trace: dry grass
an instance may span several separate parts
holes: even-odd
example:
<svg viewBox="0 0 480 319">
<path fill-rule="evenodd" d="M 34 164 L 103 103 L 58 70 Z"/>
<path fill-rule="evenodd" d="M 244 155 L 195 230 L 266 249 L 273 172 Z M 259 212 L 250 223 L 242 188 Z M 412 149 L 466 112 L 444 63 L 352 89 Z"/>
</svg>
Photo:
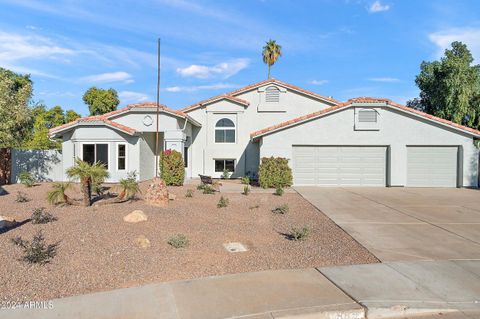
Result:
<svg viewBox="0 0 480 319">
<path fill-rule="evenodd" d="M 29 218 L 34 208 L 45 207 L 59 219 L 51 223 L 36 226 L 29 222 L 0 235 L 0 300 L 40 300 L 143 284 L 155 281 L 167 281 L 223 274 L 274 269 L 315 267 L 322 266 L 377 262 L 376 258 L 329 219 L 297 194 L 288 192 L 281 197 L 270 194 L 223 194 L 205 195 L 193 185 L 169 188 L 178 197 L 165 209 L 148 206 L 141 200 L 126 203 L 95 207 L 53 207 L 46 202 L 46 194 L 51 184 L 42 184 L 31 188 L 20 185 L 8 185 L 3 188 L 10 193 L 0 197 L 0 215 L 13 217 L 20 221 Z M 56 257 L 46 266 L 32 265 L 19 261 L 23 252 L 10 242 L 13 237 L 31 238 L 38 230 L 42 230 L 47 243 L 59 243 Z M 305 241 L 297 242 L 285 239 L 292 226 L 307 226 L 311 230 L 310 235 Z M 135 224 L 123 223 L 123 216 L 136 209 L 143 210 L 148 216 L 148 221 Z M 185 234 L 191 243 L 186 249 L 176 249 L 167 243 L 169 237 L 179 233 Z M 240 242 L 247 246 L 248 252 L 231 254 L 221 245 L 228 242 Z M 144 249 L 137 246 L 136 237 L 145 235 L 151 241 L 151 247 Z M 285 203 L 289 205 L 290 211 L 284 215 L 272 214 L 272 209 Z M 17 191 L 25 192 L 31 201 L 24 203 L 15 202 Z M 218 210 L 217 205 L 221 195 L 228 197 L 230 206 Z M 81 199 L 77 184 L 70 192 L 73 198 Z M 189 188 L 195 193 L 191 199 L 183 196 Z M 143 184 L 141 188 L 144 193 L 147 185 Z"/>
</svg>

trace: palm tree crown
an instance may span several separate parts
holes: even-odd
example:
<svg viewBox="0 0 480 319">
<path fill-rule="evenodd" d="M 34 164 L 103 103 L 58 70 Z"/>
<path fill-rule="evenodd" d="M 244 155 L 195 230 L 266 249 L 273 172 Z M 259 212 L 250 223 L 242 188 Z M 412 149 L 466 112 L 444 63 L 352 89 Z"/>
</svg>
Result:
<svg viewBox="0 0 480 319">
<path fill-rule="evenodd" d="M 270 67 L 277 61 L 280 56 L 282 56 L 281 45 L 277 44 L 275 40 L 270 39 L 263 48 L 262 54 L 263 58 L 263 62 L 268 65 L 268 78 L 270 78 Z"/>
</svg>

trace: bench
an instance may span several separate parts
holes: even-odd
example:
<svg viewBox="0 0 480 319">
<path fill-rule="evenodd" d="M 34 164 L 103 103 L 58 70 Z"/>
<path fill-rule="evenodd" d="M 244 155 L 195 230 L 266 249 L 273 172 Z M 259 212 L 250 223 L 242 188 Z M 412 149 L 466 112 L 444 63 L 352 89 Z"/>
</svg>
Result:
<svg viewBox="0 0 480 319">
<path fill-rule="evenodd" d="M 211 185 L 215 188 L 219 189 L 219 186 L 221 186 L 221 183 L 214 181 L 213 180 L 211 176 L 203 175 L 199 174 L 200 179 L 202 184 L 207 184 Z"/>
</svg>

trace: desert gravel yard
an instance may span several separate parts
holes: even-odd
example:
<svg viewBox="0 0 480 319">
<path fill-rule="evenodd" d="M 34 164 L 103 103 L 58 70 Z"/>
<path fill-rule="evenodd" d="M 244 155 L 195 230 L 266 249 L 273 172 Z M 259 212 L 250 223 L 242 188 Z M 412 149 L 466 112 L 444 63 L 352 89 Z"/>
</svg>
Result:
<svg viewBox="0 0 480 319">
<path fill-rule="evenodd" d="M 0 301 L 41 300 L 144 284 L 156 281 L 169 281 L 215 275 L 273 269 L 299 268 L 379 262 L 374 256 L 329 219 L 296 193 L 286 193 L 282 196 L 254 193 L 247 195 L 229 193 L 203 194 L 192 185 L 169 188 L 177 197 L 167 208 L 152 207 L 139 200 L 127 203 L 87 208 L 79 206 L 55 207 L 47 204 L 46 195 L 51 185 L 46 183 L 30 188 L 19 184 L 3 186 L 9 194 L 0 196 L 0 215 L 13 217 L 18 221 L 28 220 L 34 208 L 45 207 L 59 220 L 46 224 L 33 224 L 29 222 L 0 234 Z M 12 244 L 11 239 L 17 236 L 30 240 L 38 230 L 42 230 L 48 244 L 59 242 L 57 256 L 45 265 L 31 265 L 19 260 L 22 256 L 21 248 Z M 292 226 L 309 226 L 312 234 L 304 241 L 291 241 L 284 236 Z M 186 234 L 190 242 L 189 247 L 177 249 L 167 244 L 168 238 L 178 233 Z M 133 224 L 122 221 L 124 216 L 137 209 L 142 210 L 149 220 Z M 230 253 L 222 245 L 230 242 L 240 242 L 248 248 L 247 252 Z M 272 214 L 271 209 L 283 204 L 288 204 L 290 209 L 286 215 Z M 150 241 L 150 248 L 141 248 L 135 239 L 142 235 Z M 25 203 L 15 202 L 18 190 L 24 192 L 31 200 Z M 227 208 L 216 208 L 221 195 L 230 200 Z M 185 198 L 186 189 L 195 190 L 192 198 Z M 76 190 L 70 192 L 77 200 L 81 195 L 76 184 Z M 140 186 L 143 193 L 148 185 L 144 184 Z"/>
</svg>

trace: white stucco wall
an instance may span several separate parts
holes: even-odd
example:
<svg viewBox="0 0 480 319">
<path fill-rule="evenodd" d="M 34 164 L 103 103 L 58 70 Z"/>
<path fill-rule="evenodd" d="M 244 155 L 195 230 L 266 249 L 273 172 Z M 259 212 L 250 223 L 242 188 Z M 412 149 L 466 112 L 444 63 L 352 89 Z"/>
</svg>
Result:
<svg viewBox="0 0 480 319">
<path fill-rule="evenodd" d="M 390 146 L 390 186 L 404 186 L 406 182 L 407 162 L 407 146 L 422 145 L 449 146 L 460 146 L 462 156 L 463 174 L 463 186 L 478 187 L 478 165 L 479 151 L 473 144 L 473 138 L 469 135 L 460 132 L 415 116 L 389 108 L 376 108 L 378 111 L 379 131 L 354 131 L 354 107 L 347 109 L 295 126 L 262 137 L 260 144 L 260 156 L 279 156 L 289 158 L 291 166 L 293 145 L 365 145 Z"/>
</svg>

